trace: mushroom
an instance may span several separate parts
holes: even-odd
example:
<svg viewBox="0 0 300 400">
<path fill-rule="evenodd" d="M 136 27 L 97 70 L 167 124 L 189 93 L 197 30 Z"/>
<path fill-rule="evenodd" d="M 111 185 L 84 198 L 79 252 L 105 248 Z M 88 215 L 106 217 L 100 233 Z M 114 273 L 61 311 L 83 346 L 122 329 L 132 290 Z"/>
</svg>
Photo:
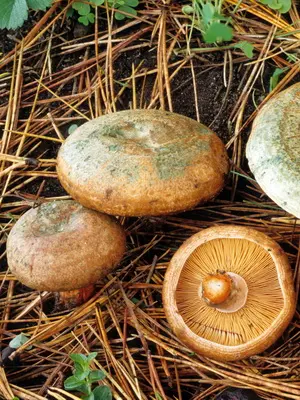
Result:
<svg viewBox="0 0 300 400">
<path fill-rule="evenodd" d="M 300 148 L 300 83 L 297 83 L 276 95 L 262 107 L 254 121 L 251 134 L 246 147 L 246 154 L 250 168 L 258 183 L 266 194 L 277 204 L 285 210 L 299 218 L 300 218 L 300 166 L 299 162 Z"/>
<path fill-rule="evenodd" d="M 171 260 L 167 270 L 163 286 L 163 300 L 166 316 L 171 327 L 180 340 L 195 352 L 213 359 L 225 361 L 239 360 L 262 352 L 278 339 L 291 321 L 296 308 L 296 300 L 291 271 L 287 257 L 278 244 L 266 235 L 256 230 L 245 227 L 228 225 L 226 226 L 217 226 L 205 229 L 189 238 L 177 251 Z"/>
<path fill-rule="evenodd" d="M 223 143 L 209 128 L 189 118 L 176 114 L 160 110 L 127 110 L 99 117 L 82 125 L 70 135 L 60 149 L 57 161 L 57 171 L 61 184 L 72 197 L 86 207 L 114 215 L 133 216 L 162 215 L 189 209 L 214 197 L 222 190 L 229 167 L 227 154 Z"/>
<path fill-rule="evenodd" d="M 19 281 L 28 287 L 42 291 L 49 291 L 58 293 L 60 307 L 68 308 L 80 304 L 85 301 L 93 294 L 95 282 L 103 277 L 112 270 L 121 259 L 125 250 L 125 234 L 123 229 L 114 218 L 86 208 L 71 200 L 64 200 L 45 203 L 36 208 L 31 209 L 21 216 L 12 229 L 7 239 L 7 256 L 9 268 Z"/>
</svg>

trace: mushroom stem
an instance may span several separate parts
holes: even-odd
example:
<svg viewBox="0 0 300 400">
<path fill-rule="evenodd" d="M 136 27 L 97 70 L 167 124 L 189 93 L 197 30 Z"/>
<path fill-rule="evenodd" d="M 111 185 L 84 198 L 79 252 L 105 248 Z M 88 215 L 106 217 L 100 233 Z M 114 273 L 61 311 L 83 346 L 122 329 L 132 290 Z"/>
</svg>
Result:
<svg viewBox="0 0 300 400">
<path fill-rule="evenodd" d="M 248 292 L 248 287 L 246 282 L 240 275 L 230 272 L 222 272 L 218 271 L 214 274 L 209 275 L 202 280 L 199 290 L 199 296 L 206 302 L 208 306 L 216 308 L 218 311 L 226 313 L 232 313 L 241 309 L 246 304 Z"/>
<path fill-rule="evenodd" d="M 95 291 L 95 286 L 96 285 L 93 284 L 89 285 L 89 286 L 74 290 L 58 292 L 56 297 L 57 305 L 60 308 L 68 309 L 71 308 L 78 306 L 84 303 L 90 298 L 91 298 L 93 294 Z"/>
</svg>

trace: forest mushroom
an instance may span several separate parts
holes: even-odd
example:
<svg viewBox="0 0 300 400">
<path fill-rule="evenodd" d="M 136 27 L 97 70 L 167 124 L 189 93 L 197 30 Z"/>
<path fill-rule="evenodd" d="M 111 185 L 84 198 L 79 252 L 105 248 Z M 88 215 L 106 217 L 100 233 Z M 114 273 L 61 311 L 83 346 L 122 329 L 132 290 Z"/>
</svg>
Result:
<svg viewBox="0 0 300 400">
<path fill-rule="evenodd" d="M 300 218 L 300 165 L 299 161 L 300 151 L 300 82 L 276 95 L 264 105 L 257 115 L 254 121 L 250 137 L 247 144 L 246 153 L 251 171 L 258 183 L 266 194 L 277 204 L 285 210 L 299 218 Z"/>
<path fill-rule="evenodd" d="M 86 207 L 114 215 L 139 216 L 167 214 L 189 209 L 214 197 L 222 190 L 228 170 L 228 158 L 222 141 L 210 129 L 194 120 L 180 115 L 160 110 L 127 110 L 99 117 L 83 124 L 69 136 L 60 149 L 57 161 L 57 172 L 62 185 L 72 197 Z"/>
<path fill-rule="evenodd" d="M 166 315 L 171 327 L 180 340 L 196 353 L 215 359 L 224 361 L 239 360 L 262 352 L 279 338 L 290 322 L 295 311 L 296 301 L 291 270 L 286 255 L 276 242 L 261 232 L 245 227 L 244 226 L 217 226 L 205 229 L 189 238 L 177 251 L 171 260 L 167 270 L 163 286 L 163 302 Z"/>
<path fill-rule="evenodd" d="M 63 308 L 78 305 L 87 300 L 93 292 L 95 282 L 103 277 L 112 270 L 121 259 L 125 250 L 125 234 L 123 229 L 114 218 L 86 208 L 71 200 L 63 200 L 44 203 L 36 208 L 31 209 L 21 216 L 12 229 L 7 239 L 7 256 L 9 267 L 18 280 L 28 287 L 42 291 L 49 291 L 59 293 L 59 303 Z"/>
</svg>

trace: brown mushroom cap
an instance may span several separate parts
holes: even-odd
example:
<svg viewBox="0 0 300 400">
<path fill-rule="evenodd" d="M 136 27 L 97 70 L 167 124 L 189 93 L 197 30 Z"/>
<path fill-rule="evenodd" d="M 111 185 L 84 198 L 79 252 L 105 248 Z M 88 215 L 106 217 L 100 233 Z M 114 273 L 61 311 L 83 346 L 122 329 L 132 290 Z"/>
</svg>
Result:
<svg viewBox="0 0 300 400">
<path fill-rule="evenodd" d="M 114 218 L 85 208 L 72 200 L 45 203 L 38 207 L 31 209 L 21 216 L 10 232 L 7 242 L 7 255 L 9 267 L 14 275 L 24 284 L 34 289 L 59 292 L 82 288 L 94 283 L 111 271 L 121 259 L 125 250 L 125 234 L 122 228 Z"/>
<path fill-rule="evenodd" d="M 219 226 L 203 230 L 189 239 L 177 250 L 170 263 L 165 277 L 163 289 L 163 299 L 166 316 L 173 330 L 180 340 L 196 352 L 214 359 L 226 361 L 242 359 L 263 351 L 276 341 L 287 327 L 295 311 L 296 301 L 291 271 L 287 257 L 279 245 L 266 235 L 253 229 L 237 226 Z M 211 307 L 200 294 L 199 290 L 204 279 L 209 275 L 213 274 L 218 270 L 239 275 L 246 282 L 248 291 L 247 296 L 241 307 L 224 310 L 220 310 L 216 307 Z"/>
<path fill-rule="evenodd" d="M 59 151 L 57 169 L 58 175 L 62 184 L 72 197 L 85 206 L 94 209 L 114 215 L 134 216 L 167 214 L 192 208 L 199 203 L 204 202 L 215 196 L 224 186 L 225 177 L 228 172 L 228 158 L 223 143 L 209 128 L 189 118 L 176 114 L 160 110 L 129 110 L 103 116 L 85 123 L 70 135 Z"/>
</svg>

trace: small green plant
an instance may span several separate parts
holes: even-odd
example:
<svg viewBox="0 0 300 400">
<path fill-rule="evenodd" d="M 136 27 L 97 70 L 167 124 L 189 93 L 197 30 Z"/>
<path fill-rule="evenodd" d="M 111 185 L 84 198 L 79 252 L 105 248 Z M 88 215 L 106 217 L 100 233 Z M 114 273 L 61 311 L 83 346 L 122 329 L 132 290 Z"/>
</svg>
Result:
<svg viewBox="0 0 300 400">
<path fill-rule="evenodd" d="M 70 357 L 74 363 L 74 368 L 73 375 L 67 378 L 64 383 L 64 388 L 68 391 L 75 391 L 81 393 L 83 397 L 80 397 L 84 400 L 112 400 L 112 394 L 111 389 L 107 386 L 96 386 L 93 390 L 92 388 L 93 384 L 105 378 L 105 372 L 98 370 L 92 370 L 90 367 L 91 362 L 97 357 L 97 353 L 93 352 L 86 356 L 82 354 L 76 353 L 71 354 Z"/>
<path fill-rule="evenodd" d="M 281 13 L 285 13 L 289 11 L 291 7 L 292 3 L 292 1 L 290 0 L 259 0 L 261 4 L 267 5 L 272 9 L 273 9 Z"/>
<path fill-rule="evenodd" d="M 233 37 L 233 28 L 230 26 L 231 18 L 227 17 L 222 14 L 222 7 L 224 0 L 192 0 L 192 4 L 183 6 L 182 11 L 192 19 L 191 28 L 197 28 L 202 34 L 203 38 L 206 43 L 221 43 L 225 41 L 231 41 Z M 232 45 L 233 48 L 237 48 L 243 51 L 248 58 L 252 58 L 253 54 L 253 45 L 245 40 Z"/>
<path fill-rule="evenodd" d="M 222 6 L 223 0 L 208 1 L 202 0 L 192 0 L 192 4 L 190 5 L 183 6 L 182 11 L 188 15 L 192 15 L 192 27 L 193 27 L 201 31 L 201 32 L 206 43 L 219 43 L 225 41 L 230 41 L 233 37 L 233 29 L 227 24 L 230 22 L 230 18 L 226 17 L 222 14 Z"/>
<path fill-rule="evenodd" d="M 275 69 L 271 77 L 270 78 L 269 91 L 271 92 L 277 85 L 280 79 L 280 76 L 289 69 L 287 68 L 275 68 Z"/>
<path fill-rule="evenodd" d="M 10 29 L 15 29 L 23 25 L 24 21 L 28 19 L 28 10 L 31 9 L 38 11 L 39 10 L 45 11 L 48 6 L 49 8 L 54 0 L 0 0 L 0 11 L 1 9 L 0 18 L 0 30 L 5 28 Z"/>
<path fill-rule="evenodd" d="M 88 0 L 94 6 L 105 5 L 107 1 L 108 6 L 120 11 L 115 12 L 115 19 L 122 20 L 126 18 L 126 17 L 131 18 L 137 14 L 135 7 L 139 5 L 139 0 Z M 95 15 L 92 11 L 92 9 L 90 5 L 81 1 L 74 2 L 69 10 L 67 15 L 70 16 L 74 15 L 74 10 L 79 14 L 78 21 L 87 27 L 90 23 L 94 23 L 95 19 Z M 126 15 L 120 12 L 125 12 L 130 15 Z"/>
</svg>

